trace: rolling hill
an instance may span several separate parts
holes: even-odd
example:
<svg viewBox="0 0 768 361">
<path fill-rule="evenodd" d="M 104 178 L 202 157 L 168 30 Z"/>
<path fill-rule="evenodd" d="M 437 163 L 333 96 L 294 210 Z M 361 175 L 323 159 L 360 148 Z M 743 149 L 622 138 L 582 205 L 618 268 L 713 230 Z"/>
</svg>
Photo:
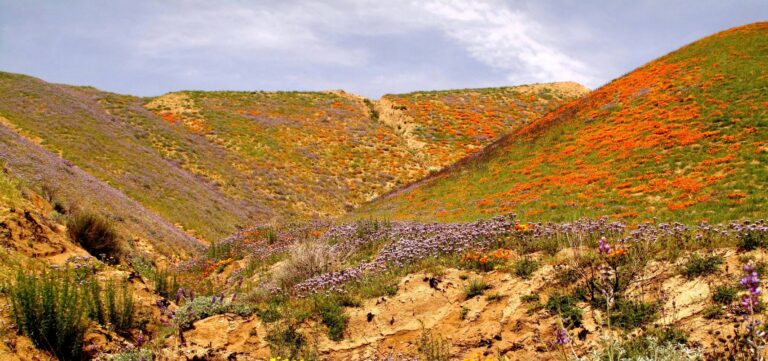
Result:
<svg viewBox="0 0 768 361">
<path fill-rule="evenodd" d="M 142 213 L 80 183 L 78 179 L 54 170 L 62 168 L 58 163 L 74 166 L 99 184 L 121 194 L 175 227 L 195 237 L 210 241 L 224 237 L 249 224 L 339 215 L 374 197 L 427 175 L 430 167 L 446 167 L 451 160 L 426 155 L 388 120 L 394 117 L 403 118 L 397 109 L 384 112 L 380 103 L 340 91 L 324 92 L 210 92 L 190 91 L 171 93 L 155 98 L 142 98 L 105 92 L 93 88 L 53 84 L 24 75 L 0 73 L 0 115 L 7 148 L 3 158 L 9 171 L 36 191 L 51 191 L 63 205 L 91 204 L 118 219 L 125 219 L 123 212 Z M 498 133 L 508 130 L 579 95 L 564 88 L 562 84 L 534 85 L 538 93 L 509 99 L 510 105 L 494 107 L 494 118 L 488 118 Z M 429 143 L 430 150 L 442 147 L 460 148 L 462 142 L 491 143 L 492 137 L 472 140 L 457 136 L 448 144 L 442 140 Z M 474 114 L 471 121 L 481 123 L 486 121 L 482 108 L 461 110 L 466 114 Z M 493 91 L 451 91 L 456 96 L 466 93 L 476 98 Z M 58 165 L 32 161 L 30 156 L 41 152 L 53 153 L 39 156 Z M 138 228 L 157 229 L 154 225 L 139 223 L 129 233 L 133 235 Z M 519 92 L 512 88 L 500 90 L 503 94 Z M 496 104 L 508 100 L 490 96 Z M 35 147 L 28 153 L 24 147 Z"/>
<path fill-rule="evenodd" d="M 430 178 L 384 196 L 359 209 L 355 217 L 394 218 L 447 221 L 476 219 L 504 213 L 515 213 L 527 220 L 567 221 L 583 217 L 609 216 L 634 222 L 653 218 L 690 222 L 731 220 L 745 217 L 758 218 L 766 216 L 768 167 L 768 76 L 768 23 L 756 23 L 712 35 L 649 63 L 507 135 L 480 152 Z"/>
</svg>

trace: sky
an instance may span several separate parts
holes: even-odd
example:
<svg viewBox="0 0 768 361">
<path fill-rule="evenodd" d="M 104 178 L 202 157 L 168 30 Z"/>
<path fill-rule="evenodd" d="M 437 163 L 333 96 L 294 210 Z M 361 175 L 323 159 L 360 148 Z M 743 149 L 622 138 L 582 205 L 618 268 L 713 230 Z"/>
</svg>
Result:
<svg viewBox="0 0 768 361">
<path fill-rule="evenodd" d="M 384 94 L 424 90 L 503 86 L 542 82 L 576 81 L 593 89 L 643 64 L 709 34 L 735 26 L 768 20 L 768 0 L 646 0 L 625 1 L 469 0 L 344 0 L 322 1 L 286 0 L 269 1 L 77 0 L 0 0 L 0 71 L 29 74 L 52 82 L 92 86 L 108 91 L 149 97 L 176 90 L 317 90 L 342 89 L 376 99 Z"/>
</svg>

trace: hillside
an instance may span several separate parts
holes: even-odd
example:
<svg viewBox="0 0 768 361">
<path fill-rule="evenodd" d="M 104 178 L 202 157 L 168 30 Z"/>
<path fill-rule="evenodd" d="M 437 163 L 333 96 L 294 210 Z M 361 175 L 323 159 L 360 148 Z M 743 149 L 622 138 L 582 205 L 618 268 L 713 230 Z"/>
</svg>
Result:
<svg viewBox="0 0 768 361">
<path fill-rule="evenodd" d="M 177 92 L 154 98 L 142 98 L 105 92 L 92 88 L 53 84 L 23 75 L 0 73 L 0 118 L 5 128 L 22 136 L 27 144 L 37 144 L 123 194 L 188 234 L 209 241 L 222 238 L 249 224 L 339 215 L 376 196 L 425 176 L 430 165 L 447 166 L 449 159 L 434 161 L 424 157 L 394 128 L 379 119 L 378 102 L 341 92 Z M 58 192 L 63 205 L 82 203 L 95 204 L 115 215 L 128 209 L 74 183 L 63 186 L 56 175 L 39 168 L 16 169 L 17 163 L 6 165 L 33 189 Z M 541 85 L 547 97 L 529 96 L 526 100 L 536 104 L 534 112 L 543 112 L 573 98 L 574 94 L 560 96 L 556 85 Z M 23 146 L 14 150 L 17 158 L 23 159 L 25 152 Z M 144 223 L 143 228 L 152 230 L 158 228 Z"/>
<path fill-rule="evenodd" d="M 690 222 L 708 221 L 715 222 L 746 217 L 765 218 L 768 201 L 764 182 L 768 177 L 768 74 L 764 70 L 768 63 L 768 23 L 757 23 L 712 35 L 647 64 L 624 76 L 502 138 L 480 153 L 427 180 L 380 198 L 358 210 L 356 217 L 391 218 L 449 221 L 474 219 L 512 212 L 527 220 L 562 221 L 605 215 L 635 223 L 652 218 Z"/>
<path fill-rule="evenodd" d="M 571 99 L 580 98 L 590 91 L 577 83 L 550 83 L 511 87 L 434 91 L 384 95 L 380 101 L 381 114 L 393 114 L 389 123 L 398 129 L 423 156 L 428 165 L 434 169 L 441 169 L 466 156 L 473 154 L 508 132 L 532 121 Z"/>
</svg>

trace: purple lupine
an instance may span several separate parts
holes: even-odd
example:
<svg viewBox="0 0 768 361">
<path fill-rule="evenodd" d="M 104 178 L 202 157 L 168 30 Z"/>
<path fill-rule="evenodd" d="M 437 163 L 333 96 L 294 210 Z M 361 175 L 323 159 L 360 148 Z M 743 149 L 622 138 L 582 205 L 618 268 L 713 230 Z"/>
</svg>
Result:
<svg viewBox="0 0 768 361">
<path fill-rule="evenodd" d="M 742 305 L 748 308 L 750 314 L 759 303 L 759 297 L 761 293 L 760 287 L 760 281 L 758 273 L 754 270 L 754 266 L 748 264 L 743 267 L 746 274 L 740 281 L 741 286 L 748 290 L 749 294 L 745 295 L 742 299 Z"/>
<path fill-rule="evenodd" d="M 563 328 L 559 328 L 555 333 L 555 344 L 562 346 L 569 343 L 572 340 L 568 337 L 568 333 L 566 329 Z"/>
<path fill-rule="evenodd" d="M 186 298 L 186 295 L 185 291 L 183 287 L 181 287 L 177 292 L 175 298 L 175 303 L 178 304 L 182 298 Z"/>
<path fill-rule="evenodd" d="M 602 254 L 609 254 L 611 251 L 611 245 L 606 241 L 605 237 L 603 237 L 599 239 L 598 252 Z"/>
<path fill-rule="evenodd" d="M 142 331 L 140 331 L 138 336 L 136 340 L 136 348 L 141 348 L 143 345 L 145 341 L 145 339 Z"/>
</svg>

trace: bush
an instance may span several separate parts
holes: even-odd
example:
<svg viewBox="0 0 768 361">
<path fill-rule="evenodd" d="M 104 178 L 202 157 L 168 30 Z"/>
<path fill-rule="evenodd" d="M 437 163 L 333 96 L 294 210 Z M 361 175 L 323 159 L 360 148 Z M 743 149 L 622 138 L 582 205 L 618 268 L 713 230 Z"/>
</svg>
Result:
<svg viewBox="0 0 768 361">
<path fill-rule="evenodd" d="M 556 292 L 550 295 L 548 302 L 547 300 L 546 308 L 551 312 L 559 314 L 566 328 L 580 327 L 582 324 L 582 311 L 576 305 L 576 301 L 574 297 L 569 295 L 562 295 Z"/>
<path fill-rule="evenodd" d="M 61 360 L 76 360 L 81 357 L 83 340 L 86 329 L 86 312 L 85 295 L 79 288 L 69 272 L 51 272 L 42 274 L 28 273 L 20 270 L 16 276 L 15 284 L 10 288 L 9 296 L 13 320 L 23 334 L 30 338 L 36 347 L 50 351 Z"/>
<path fill-rule="evenodd" d="M 346 328 L 349 317 L 344 314 L 344 310 L 340 303 L 338 298 L 334 296 L 317 296 L 315 300 L 315 306 L 321 317 L 322 321 L 328 328 L 328 335 L 331 340 L 336 341 L 341 341 L 343 338 L 343 334 Z"/>
<path fill-rule="evenodd" d="M 711 274 L 716 272 L 721 264 L 722 265 L 724 261 L 722 257 L 713 255 L 711 256 L 703 257 L 697 254 L 693 254 L 683 266 L 682 270 L 682 274 L 686 277 L 690 279 Z"/>
<path fill-rule="evenodd" d="M 715 303 L 723 305 L 728 305 L 732 303 L 737 298 L 738 292 L 737 288 L 725 285 L 716 286 L 712 295 L 712 299 Z"/>
<path fill-rule="evenodd" d="M 114 260 L 118 258 L 120 250 L 118 235 L 112 223 L 103 217 L 94 214 L 86 213 L 78 213 L 69 218 L 67 222 L 67 228 L 69 236 L 72 240 L 79 244 L 93 256 L 103 260 Z"/>
<path fill-rule="evenodd" d="M 485 282 L 481 280 L 473 279 L 469 283 L 465 288 L 465 299 L 468 300 L 477 296 L 484 294 L 485 291 L 491 287 Z"/>
<path fill-rule="evenodd" d="M 629 330 L 644 325 L 656 318 L 658 307 L 657 303 L 648 303 L 637 300 L 621 300 L 615 303 L 615 306 L 610 316 L 611 324 Z"/>
<path fill-rule="evenodd" d="M 180 329 L 185 330 L 191 328 L 195 321 L 219 314 L 225 313 L 230 311 L 230 303 L 225 302 L 216 296 L 199 296 L 186 303 L 175 312 L 174 321 Z"/>
<path fill-rule="evenodd" d="M 279 324 L 269 330 L 265 338 L 269 346 L 271 355 L 273 356 L 286 358 L 290 360 L 296 360 L 303 359 L 307 360 L 312 359 L 311 355 L 306 351 L 307 343 L 306 337 L 292 324 Z"/>
<path fill-rule="evenodd" d="M 540 296 L 537 294 L 535 294 L 531 293 L 533 294 L 525 295 L 524 295 L 520 297 L 521 302 L 526 303 L 530 303 L 537 302 L 540 300 Z"/>
<path fill-rule="evenodd" d="M 315 276 L 335 270 L 339 266 L 339 261 L 337 256 L 328 245 L 315 242 L 307 242 L 295 247 L 291 253 L 291 257 L 276 271 L 275 279 L 282 288 L 287 289 L 303 281 Z"/>
<path fill-rule="evenodd" d="M 536 261 L 526 257 L 514 263 L 514 274 L 522 278 L 527 279 L 539 268 L 539 263 Z"/>
<path fill-rule="evenodd" d="M 132 290 L 126 282 L 119 282 L 112 280 L 108 280 L 103 287 L 94 278 L 90 278 L 82 282 L 85 288 L 86 298 L 86 311 L 89 318 L 98 322 L 102 325 L 109 325 L 116 332 L 124 332 L 133 326 L 133 313 L 134 305 L 133 301 Z"/>
<path fill-rule="evenodd" d="M 737 247 L 743 250 L 750 251 L 766 245 L 766 233 L 755 229 L 750 229 L 748 228 L 738 235 Z"/>
<path fill-rule="evenodd" d="M 434 361 L 447 361 L 451 359 L 450 350 L 451 345 L 449 341 L 447 341 L 438 335 L 436 336 L 432 334 L 431 330 L 422 328 L 422 334 L 419 340 L 418 349 L 419 354 L 423 360 Z"/>
</svg>

